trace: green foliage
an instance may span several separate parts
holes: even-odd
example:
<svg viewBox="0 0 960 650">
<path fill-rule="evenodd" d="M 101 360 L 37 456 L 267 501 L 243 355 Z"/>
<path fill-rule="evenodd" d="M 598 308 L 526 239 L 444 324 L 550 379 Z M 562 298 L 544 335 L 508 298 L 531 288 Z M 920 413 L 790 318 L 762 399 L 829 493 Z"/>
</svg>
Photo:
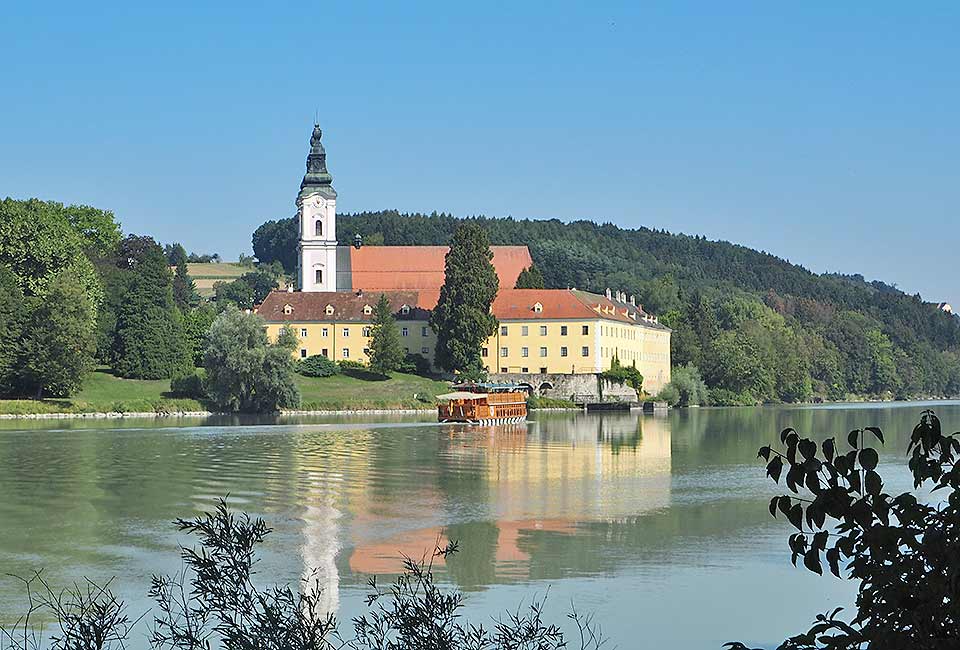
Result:
<svg viewBox="0 0 960 650">
<path fill-rule="evenodd" d="M 122 237 L 120 226 L 112 212 L 88 206 L 72 205 L 64 208 L 64 213 L 73 230 L 80 236 L 84 243 L 84 250 L 91 259 L 106 257 L 112 253 Z"/>
<path fill-rule="evenodd" d="M 216 302 L 222 306 L 232 304 L 240 309 L 251 309 L 262 302 L 271 291 L 278 288 L 279 284 L 276 276 L 268 270 L 262 269 L 245 273 L 236 280 L 229 282 L 217 282 L 214 287 Z"/>
<path fill-rule="evenodd" d="M 699 369 L 691 364 L 672 368 L 671 381 L 668 386 L 676 390 L 677 397 L 676 401 L 670 403 L 685 407 L 699 405 L 705 405 L 709 403 L 709 396 L 708 389 L 700 374 Z"/>
<path fill-rule="evenodd" d="M 199 296 L 196 290 L 195 284 L 189 276 L 186 260 L 181 260 L 176 266 L 172 286 L 173 296 L 175 304 L 183 313 L 199 302 Z"/>
<path fill-rule="evenodd" d="M 183 314 L 183 331 L 187 347 L 194 366 L 201 365 L 208 332 L 217 315 L 216 309 L 208 304 L 202 304 L 188 311 Z"/>
<path fill-rule="evenodd" d="M 322 355 L 312 355 L 303 359 L 298 360 L 296 364 L 296 372 L 302 376 L 313 377 L 330 377 L 340 373 L 340 366 L 335 362 L 326 356 Z"/>
<path fill-rule="evenodd" d="M 665 402 L 672 406 L 678 405 L 680 401 L 680 393 L 677 387 L 672 383 L 667 383 L 655 397 L 655 400 Z"/>
<path fill-rule="evenodd" d="M 338 364 L 342 370 L 365 370 L 370 367 L 365 363 L 360 361 L 347 359 L 345 360 L 341 360 Z"/>
<path fill-rule="evenodd" d="M 601 377 L 605 379 L 622 385 L 624 384 L 632 388 L 637 392 L 638 396 L 642 395 L 643 376 L 636 367 L 635 362 L 630 366 L 622 366 L 615 355 L 611 361 L 611 367 L 602 373 Z"/>
<path fill-rule="evenodd" d="M 401 341 L 399 331 L 389 302 L 385 295 L 381 294 L 374 308 L 369 346 L 370 369 L 384 375 L 392 371 L 398 370 L 403 362 L 405 354 Z"/>
<path fill-rule="evenodd" d="M 498 290 L 499 281 L 491 261 L 492 257 L 487 234 L 481 226 L 468 222 L 459 226 L 454 234 L 446 259 L 444 284 L 441 288 L 438 304 L 431 313 L 430 324 L 437 333 L 436 362 L 440 368 L 458 373 L 465 378 L 476 378 L 482 375 L 481 348 L 488 337 L 494 333 L 498 324 L 490 309 Z"/>
<path fill-rule="evenodd" d="M 528 409 L 582 409 L 578 406 L 574 402 L 568 399 L 529 395 L 526 400 Z"/>
<path fill-rule="evenodd" d="M 13 272 L 22 291 L 28 297 L 45 295 L 49 284 L 62 273 L 71 276 L 79 284 L 91 305 L 90 317 L 94 320 L 103 298 L 103 292 L 93 265 L 86 253 L 87 247 L 96 248 L 100 237 L 92 235 L 90 241 L 75 230 L 68 213 L 77 215 L 78 223 L 86 223 L 79 216 L 88 214 L 85 210 L 72 207 L 66 210 L 61 204 L 33 199 L 22 201 L 7 198 L 0 202 L 0 266 L 5 266 Z"/>
<path fill-rule="evenodd" d="M 297 248 L 299 236 L 298 229 L 298 220 L 295 216 L 290 218 L 273 221 L 268 221 L 257 228 L 252 237 L 252 245 L 254 253 L 261 264 L 268 264 L 275 261 L 280 262 L 286 272 L 292 274 L 297 270 Z"/>
<path fill-rule="evenodd" d="M 820 615 L 808 631 L 792 637 L 779 646 L 785 650 L 858 650 L 864 648 L 907 648 L 925 650 L 960 647 L 960 628 L 956 623 L 960 614 L 960 587 L 956 579 L 960 566 L 960 433 L 945 434 L 933 411 L 924 411 L 909 440 L 908 455 L 915 490 L 894 496 L 884 492 L 884 482 L 877 469 L 880 456 L 870 443 L 885 441 L 878 427 L 856 428 L 838 442 L 834 437 L 819 444 L 789 428 L 780 434 L 781 451 L 765 445 L 760 450 L 769 478 L 779 484 L 782 478 L 790 493 L 772 498 L 769 509 L 772 516 L 781 513 L 798 532 L 791 534 L 788 543 L 794 565 L 800 560 L 807 570 L 822 575 L 824 570 L 859 582 L 855 616 L 848 620 L 841 618 L 839 609 Z M 937 496 L 916 493 L 922 488 L 937 490 Z"/>
<path fill-rule="evenodd" d="M 28 307 L 15 275 L 7 268 L 0 266 L 0 395 L 9 395 L 14 393 L 22 349 L 22 337 L 28 321 Z"/>
<path fill-rule="evenodd" d="M 406 373 L 413 374 L 423 377 L 429 377 L 433 375 L 432 371 L 432 367 L 429 359 L 418 353 L 410 353 L 405 355 L 404 359 L 398 371 Z"/>
<path fill-rule="evenodd" d="M 206 397 L 205 378 L 205 372 L 200 367 L 191 372 L 177 375 L 172 378 L 170 382 L 170 391 L 172 396 L 186 398 L 201 399 Z"/>
<path fill-rule="evenodd" d="M 535 265 L 531 266 L 522 270 L 518 276 L 515 284 L 515 288 L 520 289 L 541 289 L 545 287 L 543 275 Z"/>
<path fill-rule="evenodd" d="M 28 320 L 29 326 L 24 326 L 21 337 L 22 345 L 17 362 L 15 389 L 23 394 L 34 395 L 38 398 L 45 396 L 64 397 L 79 390 L 85 376 L 92 368 L 96 344 L 93 308 L 83 286 L 74 278 L 64 274 L 54 278 L 47 284 L 45 297 L 29 299 Z"/>
<path fill-rule="evenodd" d="M 221 313 L 211 326 L 204 358 L 209 396 L 218 407 L 226 411 L 239 412 L 274 412 L 282 408 L 294 408 L 300 404 L 300 395 L 294 380 L 294 363 L 291 355 L 293 348 L 286 339 L 272 345 L 268 342 L 263 319 L 254 314 L 246 314 L 231 306 Z"/>
<path fill-rule="evenodd" d="M 114 343 L 114 370 L 122 377 L 144 379 L 165 379 L 193 367 L 190 350 L 185 336 L 182 316 L 174 304 L 171 274 L 161 247 L 149 238 L 135 238 L 127 248 L 128 252 L 123 259 L 129 271 L 129 283 L 118 310 Z"/>
<path fill-rule="evenodd" d="M 188 255 L 184 247 L 179 243 L 172 244 L 168 244 L 164 246 L 164 253 L 169 266 L 178 267 L 181 263 L 186 264 L 188 261 Z"/>
<path fill-rule="evenodd" d="M 776 257 L 733 244 L 648 229 L 625 230 L 609 224 L 481 218 L 462 220 L 443 214 L 422 215 L 383 211 L 338 216 L 338 234 L 342 244 L 350 244 L 355 233 L 381 233 L 387 245 L 448 245 L 457 227 L 466 221 L 484 228 L 493 244 L 527 244 L 547 287 L 574 287 L 599 292 L 611 286 L 635 295 L 648 311 L 661 314 L 661 322 L 672 328 L 672 360 L 675 365 L 693 364 L 700 368 L 709 387 L 740 401 L 800 401 L 815 398 L 840 399 L 851 393 L 862 395 L 960 395 L 960 322 L 931 304 L 882 283 L 865 281 L 861 276 L 817 275 Z M 742 350 L 727 340 L 714 343 L 722 331 L 748 334 L 746 349 L 764 353 L 759 367 L 752 367 L 748 385 L 730 375 Z M 879 330 L 887 339 L 866 336 L 871 329 Z M 296 236 L 296 224 L 291 220 L 291 236 Z"/>
</svg>

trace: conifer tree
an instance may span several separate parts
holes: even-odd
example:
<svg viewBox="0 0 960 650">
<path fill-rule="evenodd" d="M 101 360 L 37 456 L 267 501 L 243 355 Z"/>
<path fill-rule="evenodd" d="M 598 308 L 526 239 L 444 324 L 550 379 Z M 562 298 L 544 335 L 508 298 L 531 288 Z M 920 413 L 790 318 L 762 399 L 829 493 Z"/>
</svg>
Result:
<svg viewBox="0 0 960 650">
<path fill-rule="evenodd" d="M 543 275 L 535 265 L 523 269 L 518 276 L 515 284 L 515 288 L 520 289 L 542 289 L 545 287 Z"/>
<path fill-rule="evenodd" d="M 369 347 L 370 353 L 370 366 L 373 371 L 383 375 L 398 369 L 403 361 L 405 353 L 401 344 L 400 335 L 390 304 L 385 295 L 381 294 L 373 313 L 373 322 Z"/>
<path fill-rule="evenodd" d="M 182 257 L 176 265 L 172 288 L 174 301 L 179 309 L 184 313 L 198 302 L 198 295 L 193 281 L 189 276 L 186 258 Z"/>
<path fill-rule="evenodd" d="M 146 238 L 135 257 L 130 257 L 131 281 L 117 316 L 115 343 L 115 370 L 121 377 L 151 379 L 169 378 L 182 371 L 192 368 L 191 356 L 183 329 L 182 317 L 175 305 L 172 290 L 172 278 L 162 250 L 155 242 Z"/>
<path fill-rule="evenodd" d="M 478 378 L 482 375 L 481 346 L 495 332 L 498 322 L 491 312 L 491 306 L 499 287 L 499 280 L 491 261 L 492 256 L 486 231 L 475 223 L 467 222 L 457 228 L 446 256 L 444 284 L 441 289 L 438 303 L 430 316 L 430 324 L 437 333 L 436 362 L 440 368 L 458 373 L 465 378 Z"/>
</svg>

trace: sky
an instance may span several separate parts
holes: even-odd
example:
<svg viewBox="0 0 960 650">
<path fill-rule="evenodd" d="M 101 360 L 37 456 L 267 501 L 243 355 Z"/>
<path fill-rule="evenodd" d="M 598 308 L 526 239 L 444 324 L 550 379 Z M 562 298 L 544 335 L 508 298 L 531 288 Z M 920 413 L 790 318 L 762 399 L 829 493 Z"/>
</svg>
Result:
<svg viewBox="0 0 960 650">
<path fill-rule="evenodd" d="M 818 272 L 861 273 L 931 299 L 960 303 L 960 282 L 954 263 L 960 231 L 960 78 L 960 2 L 593 2 L 373 3 L 358 1 L 339 3 L 6 3 L 0 17 L 0 195 L 88 204 L 114 211 L 125 230 L 232 259 L 250 250 L 250 235 L 262 221 L 293 216 L 314 116 L 319 120 L 341 212 L 381 209 L 594 221 L 704 235 L 765 250 Z"/>
</svg>

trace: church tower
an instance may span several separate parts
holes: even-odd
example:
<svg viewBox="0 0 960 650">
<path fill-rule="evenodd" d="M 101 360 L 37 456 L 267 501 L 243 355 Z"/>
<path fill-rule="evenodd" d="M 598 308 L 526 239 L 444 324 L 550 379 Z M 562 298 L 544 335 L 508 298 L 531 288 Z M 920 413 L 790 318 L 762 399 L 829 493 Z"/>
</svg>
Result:
<svg viewBox="0 0 960 650">
<path fill-rule="evenodd" d="M 322 130 L 315 124 L 310 141 L 310 150 L 306 162 L 306 172 L 302 180 L 297 202 L 299 217 L 299 253 L 298 288 L 302 291 L 336 291 L 336 257 L 337 243 L 335 223 L 336 215 L 336 192 L 332 186 L 332 176 L 327 172 L 324 149 L 321 140 Z"/>
</svg>

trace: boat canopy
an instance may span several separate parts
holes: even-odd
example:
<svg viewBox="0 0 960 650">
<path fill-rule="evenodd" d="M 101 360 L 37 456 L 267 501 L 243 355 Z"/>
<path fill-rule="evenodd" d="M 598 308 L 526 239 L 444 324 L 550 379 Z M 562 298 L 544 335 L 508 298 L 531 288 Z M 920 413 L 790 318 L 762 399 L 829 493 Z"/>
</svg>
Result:
<svg viewBox="0 0 960 650">
<path fill-rule="evenodd" d="M 486 395 L 481 393 L 462 391 L 457 391 L 445 394 L 437 395 L 435 399 L 442 400 L 462 400 L 477 399 Z"/>
</svg>

